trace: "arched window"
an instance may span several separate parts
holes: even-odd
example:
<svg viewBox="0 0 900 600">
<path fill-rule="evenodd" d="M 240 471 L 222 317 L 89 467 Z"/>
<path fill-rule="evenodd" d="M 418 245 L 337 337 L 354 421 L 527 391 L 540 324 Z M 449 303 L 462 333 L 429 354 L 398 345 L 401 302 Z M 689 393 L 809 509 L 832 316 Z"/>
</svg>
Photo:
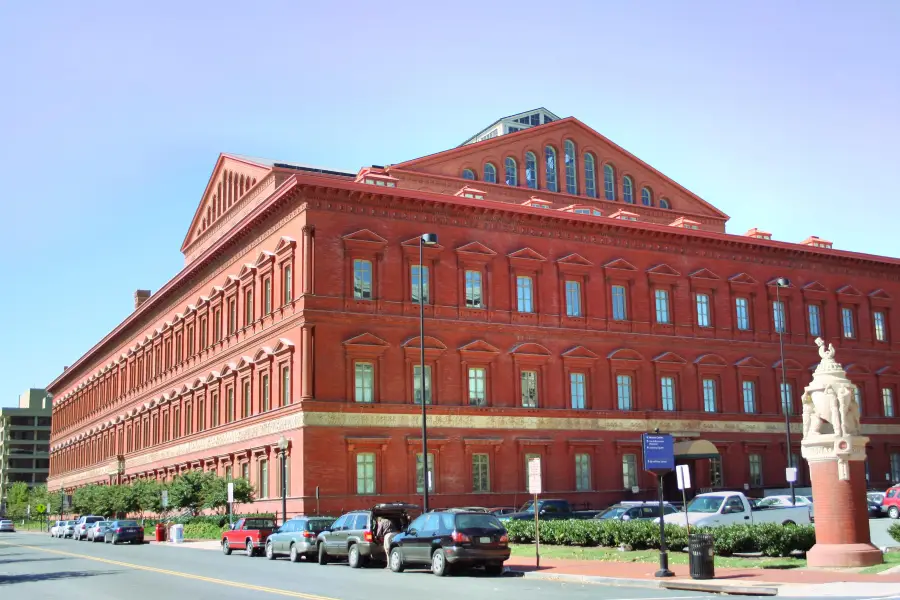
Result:
<svg viewBox="0 0 900 600">
<path fill-rule="evenodd" d="M 633 184 L 631 179 L 628 175 L 623 178 L 623 201 L 630 204 L 634 204 L 633 188 Z"/>
<path fill-rule="evenodd" d="M 661 208 L 665 209 L 669 209 L 671 208 L 670 203 L 666 198 L 661 198 L 659 202 L 660 209 Z"/>
<path fill-rule="evenodd" d="M 526 182 L 527 187 L 531 189 L 537 189 L 537 182 L 536 159 L 535 154 L 527 151 L 525 160 Z"/>
<path fill-rule="evenodd" d="M 653 201 L 652 194 L 651 190 L 647 187 L 643 187 L 641 193 L 641 198 L 643 206 L 653 206 Z"/>
<path fill-rule="evenodd" d="M 508 156 L 505 160 L 505 174 L 506 184 L 512 186 L 517 186 L 518 182 L 517 175 L 517 164 L 514 158 Z"/>
<path fill-rule="evenodd" d="M 576 164 L 575 143 L 567 139 L 564 143 L 565 176 L 566 178 L 566 191 L 568 194 L 577 195 Z"/>
<path fill-rule="evenodd" d="M 613 165 L 606 164 L 604 167 L 604 183 L 605 199 L 610 201 L 615 200 L 615 175 Z"/>
<path fill-rule="evenodd" d="M 587 197 L 596 198 L 595 163 L 593 155 L 589 153 L 584 153 L 584 164 L 585 186 Z"/>
<path fill-rule="evenodd" d="M 545 147 L 545 166 L 546 188 L 549 191 L 554 192 L 558 192 L 557 177 L 557 165 L 556 152 L 553 147 L 549 145 Z"/>
<path fill-rule="evenodd" d="M 484 167 L 484 176 L 483 181 L 491 183 L 496 183 L 496 169 L 492 163 L 486 163 Z"/>
<path fill-rule="evenodd" d="M 475 174 L 473 170 L 468 168 L 463 170 L 462 175 L 463 179 L 471 180 L 475 180 L 476 179 Z"/>
</svg>

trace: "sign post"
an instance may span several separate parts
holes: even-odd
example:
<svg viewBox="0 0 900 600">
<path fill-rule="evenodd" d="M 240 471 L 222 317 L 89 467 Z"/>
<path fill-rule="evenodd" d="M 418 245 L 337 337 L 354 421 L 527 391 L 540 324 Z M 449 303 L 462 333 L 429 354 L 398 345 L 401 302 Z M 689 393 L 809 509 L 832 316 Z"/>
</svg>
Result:
<svg viewBox="0 0 900 600">
<path fill-rule="evenodd" d="M 691 488 L 690 471 L 688 465 L 677 465 L 676 472 L 678 488 L 682 491 L 683 503 L 685 510 L 685 517 L 687 532 L 690 536 L 690 529 L 689 516 L 687 510 L 686 494 L 685 490 Z"/>
<path fill-rule="evenodd" d="M 538 497 L 541 492 L 542 483 L 541 478 L 541 458 L 533 458 L 529 460 L 528 469 L 528 483 L 529 491 L 533 496 L 533 508 L 535 519 L 535 541 L 536 563 L 536 568 L 540 568 L 539 515 L 539 510 Z"/>
<path fill-rule="evenodd" d="M 234 501 L 234 482 L 228 482 L 227 487 L 227 497 L 229 516 L 229 523 L 232 524 L 232 505 Z"/>
<path fill-rule="evenodd" d="M 668 567 L 668 557 L 665 534 L 663 484 L 663 476 L 674 469 L 674 443 L 671 435 L 656 433 L 652 434 L 644 433 L 642 437 L 642 445 L 645 470 L 653 473 L 657 476 L 658 482 L 659 517 L 660 527 L 660 545 L 659 570 L 655 573 L 655 577 L 671 577 L 675 575 Z"/>
</svg>

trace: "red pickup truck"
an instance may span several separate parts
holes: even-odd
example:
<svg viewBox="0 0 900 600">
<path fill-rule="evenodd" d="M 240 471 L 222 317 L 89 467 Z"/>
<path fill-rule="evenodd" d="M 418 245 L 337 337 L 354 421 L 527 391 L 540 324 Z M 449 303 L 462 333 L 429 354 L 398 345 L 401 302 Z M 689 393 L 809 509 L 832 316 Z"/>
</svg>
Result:
<svg viewBox="0 0 900 600">
<path fill-rule="evenodd" d="M 269 518 L 252 517 L 239 519 L 229 531 L 224 532 L 221 542 L 222 551 L 226 555 L 230 555 L 233 550 L 244 549 L 248 558 L 263 552 L 267 538 L 276 527 L 274 520 Z"/>
</svg>

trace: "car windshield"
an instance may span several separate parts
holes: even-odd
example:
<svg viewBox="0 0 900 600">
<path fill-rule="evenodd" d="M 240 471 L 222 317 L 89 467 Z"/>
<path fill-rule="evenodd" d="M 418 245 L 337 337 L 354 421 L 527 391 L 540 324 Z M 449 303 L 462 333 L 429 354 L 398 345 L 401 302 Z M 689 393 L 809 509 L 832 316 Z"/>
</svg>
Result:
<svg viewBox="0 0 900 600">
<path fill-rule="evenodd" d="M 315 520 L 310 520 L 308 523 L 308 530 L 314 533 L 319 533 L 327 529 L 331 526 L 335 519 L 317 519 Z"/>
<path fill-rule="evenodd" d="M 461 530 L 470 529 L 485 529 L 502 530 L 503 526 L 495 516 L 488 514 L 460 514 L 456 516 L 456 528 Z"/>
<path fill-rule="evenodd" d="M 138 523 L 134 520 L 121 520 L 116 522 L 119 528 L 120 527 L 134 527 L 138 526 Z"/>
<path fill-rule="evenodd" d="M 270 519 L 245 519 L 244 525 L 246 529 L 273 529 L 275 526 L 274 521 Z"/>
<path fill-rule="evenodd" d="M 687 508 L 688 512 L 707 513 L 717 513 L 724 500 L 724 496 L 703 496 L 701 497 L 697 497 L 691 501 Z"/>
<path fill-rule="evenodd" d="M 74 520 L 70 520 L 66 522 L 66 525 L 71 526 L 76 524 L 76 521 Z"/>
<path fill-rule="evenodd" d="M 624 514 L 628 509 L 625 507 L 611 507 L 596 516 L 595 518 L 600 519 L 614 519 L 618 518 Z"/>
<path fill-rule="evenodd" d="M 779 506 L 782 504 L 782 500 L 778 498 L 773 498 L 764 498 L 760 500 L 757 504 L 758 507 L 762 507 Z"/>
</svg>

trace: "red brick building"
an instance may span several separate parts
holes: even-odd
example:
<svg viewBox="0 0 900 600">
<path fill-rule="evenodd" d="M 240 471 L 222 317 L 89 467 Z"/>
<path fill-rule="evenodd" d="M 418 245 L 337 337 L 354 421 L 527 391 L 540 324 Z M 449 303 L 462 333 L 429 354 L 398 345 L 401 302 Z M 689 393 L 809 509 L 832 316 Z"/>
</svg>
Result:
<svg viewBox="0 0 900 600">
<path fill-rule="evenodd" d="M 652 493 L 653 478 L 640 470 L 640 433 L 656 429 L 673 433 L 699 487 L 783 487 L 786 457 L 777 326 L 783 325 L 788 394 L 794 415 L 817 358 L 816 336 L 832 341 L 860 392 L 864 433 L 871 437 L 868 466 L 874 488 L 900 479 L 899 356 L 900 319 L 892 300 L 900 295 L 900 260 L 843 251 L 814 236 L 800 243 L 776 241 L 757 229 L 742 235 L 724 233 L 728 216 L 574 118 L 559 119 L 543 109 L 504 118 L 457 148 L 387 167 L 369 167 L 351 174 L 227 155 L 220 156 L 182 246 L 186 267 L 154 295 L 137 294 L 135 312 L 49 385 L 54 401 L 50 488 L 146 477 L 167 479 L 186 469 L 202 468 L 251 479 L 266 510 L 280 507 L 279 439 L 287 439 L 289 511 L 315 510 L 317 493 L 323 512 L 366 506 L 377 499 L 417 500 L 422 484 L 418 369 L 420 343 L 425 345 L 433 506 L 519 504 L 526 492 L 526 458 L 542 456 L 546 493 L 593 506 Z M 417 282 L 424 276 L 426 337 L 419 339 Z M 419 235 L 437 233 L 419 269 Z M 799 418 L 795 418 L 792 452 L 799 458 Z M 790 287 L 776 288 L 777 277 L 789 278 Z"/>
</svg>

